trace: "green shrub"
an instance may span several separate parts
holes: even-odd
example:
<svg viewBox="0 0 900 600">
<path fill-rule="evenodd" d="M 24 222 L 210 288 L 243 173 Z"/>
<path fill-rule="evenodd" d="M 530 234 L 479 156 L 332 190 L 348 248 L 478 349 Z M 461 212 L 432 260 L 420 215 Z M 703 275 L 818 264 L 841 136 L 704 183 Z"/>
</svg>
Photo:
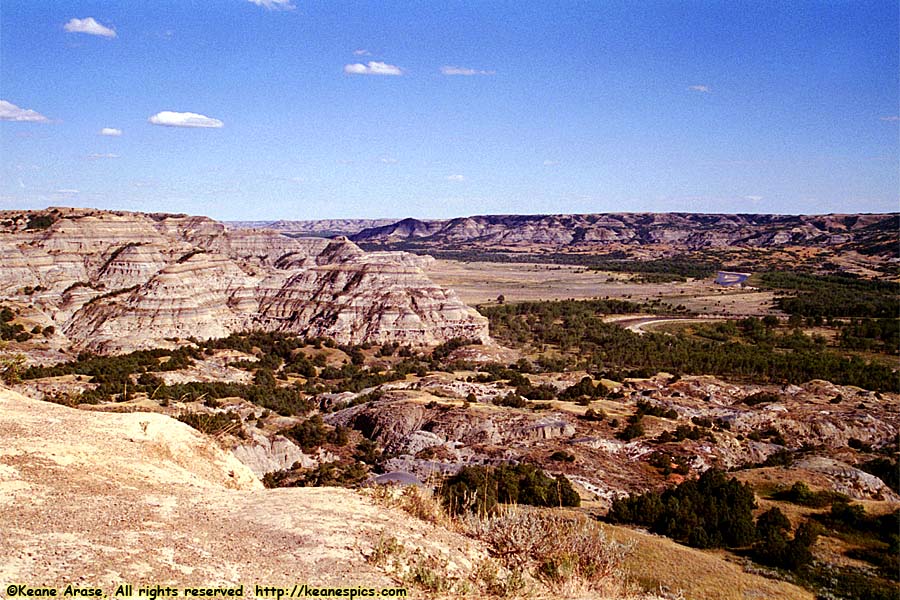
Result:
<svg viewBox="0 0 900 600">
<path fill-rule="evenodd" d="M 787 501 L 792 503 L 815 508 L 821 508 L 833 503 L 841 501 L 846 502 L 848 497 L 840 493 L 828 490 L 813 492 L 804 482 L 798 481 L 793 484 L 789 489 L 777 491 L 771 495 L 775 499 Z"/>
<path fill-rule="evenodd" d="M 812 562 L 812 555 L 811 548 L 821 531 L 821 527 L 807 520 L 799 526 L 793 537 L 789 537 L 791 526 L 789 521 L 778 508 L 773 508 L 760 515 L 756 523 L 757 539 L 753 546 L 752 553 L 754 560 L 767 565 L 794 571 Z"/>
<path fill-rule="evenodd" d="M 748 406 L 752 406 L 764 403 L 780 402 L 780 398 L 777 394 L 761 391 L 749 395 L 740 402 Z"/>
<path fill-rule="evenodd" d="M 326 443 L 341 446 L 347 445 L 349 438 L 349 433 L 346 427 L 331 428 L 326 426 L 320 415 L 314 415 L 304 421 L 279 433 L 293 440 L 305 451 L 309 452 Z"/>
<path fill-rule="evenodd" d="M 551 460 L 562 462 L 574 462 L 576 458 L 573 454 L 560 450 L 559 450 L 552 453 L 550 457 Z"/>
<path fill-rule="evenodd" d="M 502 397 L 496 398 L 493 402 L 495 405 L 513 408 L 525 408 L 530 404 L 525 398 L 515 393 L 511 392 Z"/>
</svg>

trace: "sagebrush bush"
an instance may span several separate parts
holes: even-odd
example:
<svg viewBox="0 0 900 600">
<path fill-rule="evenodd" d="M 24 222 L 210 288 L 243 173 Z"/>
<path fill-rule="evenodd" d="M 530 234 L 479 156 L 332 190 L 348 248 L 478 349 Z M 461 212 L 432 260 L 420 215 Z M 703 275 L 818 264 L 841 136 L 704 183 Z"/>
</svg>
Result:
<svg viewBox="0 0 900 600">
<path fill-rule="evenodd" d="M 508 569 L 525 569 L 537 578 L 551 584 L 560 584 L 576 578 L 591 585 L 619 577 L 621 568 L 630 550 L 629 546 L 610 540 L 599 524 L 582 515 L 571 515 L 556 511 L 517 507 L 510 507 L 492 516 L 466 515 L 460 519 L 467 533 L 485 542 L 494 556 Z"/>
</svg>

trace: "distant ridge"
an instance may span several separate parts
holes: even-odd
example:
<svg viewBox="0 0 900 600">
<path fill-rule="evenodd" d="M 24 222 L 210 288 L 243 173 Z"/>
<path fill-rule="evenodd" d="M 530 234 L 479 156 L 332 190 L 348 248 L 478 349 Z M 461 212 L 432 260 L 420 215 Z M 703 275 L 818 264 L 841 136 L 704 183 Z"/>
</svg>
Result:
<svg viewBox="0 0 900 600">
<path fill-rule="evenodd" d="M 225 221 L 228 226 L 240 229 L 270 229 L 278 232 L 311 235 L 348 235 L 356 233 L 365 229 L 384 226 L 393 223 L 395 219 L 324 219 L 322 220 L 284 220 L 262 221 Z"/>
<path fill-rule="evenodd" d="M 426 250 L 431 246 L 441 248 L 465 246 L 472 249 L 517 251 L 540 249 L 576 251 L 581 249 L 594 251 L 623 244 L 631 246 L 665 246 L 674 251 L 690 251 L 731 247 L 765 249 L 794 247 L 827 248 L 842 252 L 851 251 L 870 256 L 897 258 L 900 251 L 900 213 L 800 215 L 670 213 L 599 213 L 591 214 L 509 215 L 483 215 L 440 220 L 400 219 L 348 219 L 313 221 L 240 222 L 232 225 L 246 227 L 263 226 L 290 234 L 346 235 L 353 241 L 370 248 Z"/>
</svg>

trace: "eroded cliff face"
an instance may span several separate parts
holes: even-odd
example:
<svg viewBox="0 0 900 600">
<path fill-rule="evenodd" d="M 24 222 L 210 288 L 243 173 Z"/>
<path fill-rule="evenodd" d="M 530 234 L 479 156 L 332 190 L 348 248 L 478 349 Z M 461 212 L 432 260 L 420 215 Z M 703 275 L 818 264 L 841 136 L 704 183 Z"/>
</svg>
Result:
<svg viewBox="0 0 900 600">
<path fill-rule="evenodd" d="M 397 252 L 365 253 L 346 239 L 291 238 L 271 231 L 249 230 L 230 231 L 222 224 L 204 217 L 70 209 L 51 209 L 43 212 L 0 212 L 0 297 L 29 302 L 46 314 L 77 348 L 109 352 L 161 346 L 176 338 L 213 338 L 248 329 L 287 331 L 309 336 L 329 336 L 342 343 L 398 341 L 415 344 L 438 344 L 454 337 L 488 339 L 487 321 L 450 291 L 433 284 L 421 269 L 430 259 Z"/>
<path fill-rule="evenodd" d="M 460 245 L 483 250 L 552 248 L 557 250 L 602 249 L 617 244 L 648 247 L 663 246 L 678 252 L 734 247 L 750 249 L 768 249 L 786 247 L 829 248 L 842 251 L 856 251 L 866 255 L 897 256 L 895 238 L 899 216 L 895 214 L 799 215 L 659 213 L 611 213 L 572 215 L 492 215 L 458 218 L 444 221 L 407 219 L 386 225 L 368 227 L 352 234 L 352 239 L 358 243 L 381 247 L 396 247 L 411 243 L 420 248 Z"/>
</svg>

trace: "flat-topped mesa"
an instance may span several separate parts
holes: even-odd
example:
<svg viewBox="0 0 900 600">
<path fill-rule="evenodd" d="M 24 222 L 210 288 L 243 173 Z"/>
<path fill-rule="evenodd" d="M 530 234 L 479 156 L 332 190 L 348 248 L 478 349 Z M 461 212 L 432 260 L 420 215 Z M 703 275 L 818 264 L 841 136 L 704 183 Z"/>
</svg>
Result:
<svg viewBox="0 0 900 600">
<path fill-rule="evenodd" d="M 232 230 L 206 217 L 71 209 L 52 209 L 44 211 L 0 214 L 0 299 L 26 301 L 45 313 L 76 347 L 101 352 L 118 352 L 164 345 L 176 338 L 209 339 L 251 329 L 294 332 L 309 336 L 328 336 L 341 343 L 390 342 L 430 345 L 461 337 L 488 340 L 487 320 L 465 304 L 451 291 L 434 284 L 421 270 L 431 259 L 398 252 L 365 253 L 348 239 L 294 238 L 266 230 Z"/>
</svg>

